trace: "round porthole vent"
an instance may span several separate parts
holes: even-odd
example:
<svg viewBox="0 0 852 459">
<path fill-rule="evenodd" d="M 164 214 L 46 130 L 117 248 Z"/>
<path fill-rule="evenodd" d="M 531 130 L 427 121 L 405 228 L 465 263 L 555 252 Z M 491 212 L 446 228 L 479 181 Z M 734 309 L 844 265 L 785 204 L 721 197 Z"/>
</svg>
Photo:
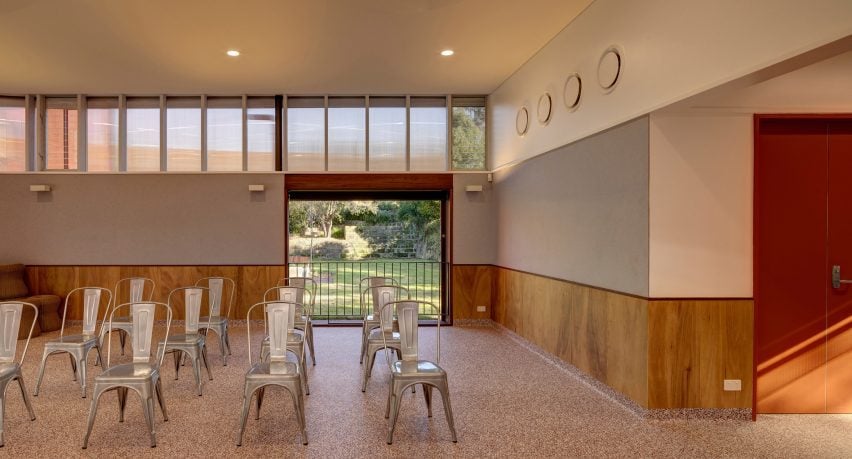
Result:
<svg viewBox="0 0 852 459">
<path fill-rule="evenodd" d="M 600 87 L 607 92 L 612 91 L 618 82 L 623 69 L 623 57 L 621 52 L 617 47 L 613 46 L 604 51 L 601 57 L 598 66 L 598 80 Z"/>
<path fill-rule="evenodd" d="M 566 107 L 569 111 L 573 111 L 577 109 L 580 102 L 582 91 L 582 81 L 580 75 L 577 73 L 573 73 L 566 78 L 563 93 L 563 101 Z"/>
<path fill-rule="evenodd" d="M 529 125 L 529 115 L 528 111 L 526 107 L 523 107 L 518 110 L 516 117 L 516 131 L 519 136 L 523 136 L 527 132 Z"/>
<path fill-rule="evenodd" d="M 541 95 L 538 101 L 537 110 L 537 118 L 539 123 L 543 125 L 547 125 L 551 119 L 552 109 L 552 99 L 549 93 L 545 92 L 545 93 Z"/>
</svg>

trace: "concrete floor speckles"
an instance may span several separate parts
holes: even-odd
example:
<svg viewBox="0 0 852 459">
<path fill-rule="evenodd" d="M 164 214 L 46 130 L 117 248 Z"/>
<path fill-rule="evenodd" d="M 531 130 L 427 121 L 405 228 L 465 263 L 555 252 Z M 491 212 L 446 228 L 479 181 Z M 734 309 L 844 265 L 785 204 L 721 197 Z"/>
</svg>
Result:
<svg viewBox="0 0 852 459">
<path fill-rule="evenodd" d="M 847 457 L 852 455 L 852 416 L 829 415 L 759 416 L 757 423 L 735 420 L 646 420 L 491 327 L 442 327 L 443 365 L 448 372 L 459 443 L 452 444 L 441 404 L 436 400 L 433 419 L 427 418 L 421 392 L 406 394 L 392 445 L 385 445 L 386 421 L 383 417 L 388 375 L 384 357 L 379 357 L 366 393 L 360 391 L 361 367 L 358 362 L 360 328 L 316 328 L 317 366 L 309 368 L 311 395 L 305 398 L 310 445 L 302 446 L 288 393 L 273 388 L 266 394 L 261 420 L 249 419 L 242 448 L 235 445 L 244 373 L 247 367 L 245 326 L 235 326 L 231 332 L 233 355 L 223 368 L 215 342 L 210 351 L 214 381 L 205 381 L 203 398 L 194 394 L 191 369 L 181 370 L 181 379 L 175 382 L 171 365 L 164 365 L 164 390 L 171 421 L 165 422 L 156 414 L 157 448 L 149 448 L 139 399 L 130 394 L 125 423 L 118 423 L 114 392 L 103 396 L 88 450 L 80 449 L 90 400 L 80 398 L 79 386 L 72 381 L 67 357 L 51 357 L 39 397 L 32 398 L 38 420 L 29 422 L 16 386 L 7 391 L 6 444 L 0 454 L 8 457 L 143 456 L 191 457 L 256 456 L 370 457 L 589 457 L 660 456 L 754 457 Z M 56 332 L 34 339 L 24 367 L 26 385 L 32 392 L 44 341 L 58 337 Z M 422 348 L 433 346 L 434 328 L 423 328 Z M 89 369 L 91 377 L 100 372 L 91 355 Z"/>
</svg>

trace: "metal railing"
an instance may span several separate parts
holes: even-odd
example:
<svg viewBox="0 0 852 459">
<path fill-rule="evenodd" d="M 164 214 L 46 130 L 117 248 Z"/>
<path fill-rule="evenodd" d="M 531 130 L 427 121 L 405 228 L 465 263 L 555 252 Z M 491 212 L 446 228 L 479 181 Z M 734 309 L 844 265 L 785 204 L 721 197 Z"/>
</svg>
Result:
<svg viewBox="0 0 852 459">
<path fill-rule="evenodd" d="M 317 287 L 314 311 L 312 316 L 315 320 L 342 321 L 363 319 L 365 311 L 361 309 L 359 285 L 362 278 L 372 276 L 394 277 L 400 285 L 409 290 L 412 299 L 430 301 L 441 309 L 441 320 L 446 321 L 448 317 L 449 268 L 447 263 L 428 261 L 409 261 L 401 260 L 385 261 L 378 261 L 320 261 L 301 263 L 289 263 L 289 275 L 311 277 L 317 283 Z M 370 308 L 371 304 L 364 304 L 365 308 Z M 432 313 L 423 311 L 424 315 Z"/>
</svg>

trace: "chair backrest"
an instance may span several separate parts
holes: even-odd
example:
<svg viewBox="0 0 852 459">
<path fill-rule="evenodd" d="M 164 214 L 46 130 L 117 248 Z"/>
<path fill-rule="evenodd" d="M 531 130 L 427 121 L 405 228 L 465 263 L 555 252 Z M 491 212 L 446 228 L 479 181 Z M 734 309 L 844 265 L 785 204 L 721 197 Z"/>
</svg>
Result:
<svg viewBox="0 0 852 459">
<path fill-rule="evenodd" d="M 69 305 L 72 300 L 80 299 L 83 307 L 83 327 L 82 334 L 88 336 L 95 336 L 97 325 L 99 311 L 103 304 L 103 318 L 101 322 L 101 328 L 103 328 L 103 323 L 106 319 L 112 304 L 112 293 L 109 289 L 101 287 L 79 287 L 70 291 L 66 297 L 63 312 L 60 337 L 64 336 L 64 328 Z M 106 300 L 105 304 L 102 303 Z"/>
<path fill-rule="evenodd" d="M 279 280 L 277 286 L 280 287 L 286 286 L 299 287 L 303 288 L 309 296 L 307 300 L 302 298 L 298 301 L 305 306 L 306 310 L 302 313 L 308 315 L 313 314 L 314 305 L 316 297 L 317 285 L 316 281 L 311 277 L 286 277 Z"/>
<path fill-rule="evenodd" d="M 367 289 L 368 295 L 374 299 L 373 307 L 381 328 L 384 332 L 388 333 L 394 331 L 396 327 L 392 309 L 383 309 L 387 303 L 410 298 L 408 289 L 394 285 L 379 285 L 381 286 L 370 287 Z"/>
<path fill-rule="evenodd" d="M 253 364 L 251 348 L 251 316 L 252 310 L 258 307 L 262 307 L 265 312 L 264 317 L 265 326 L 269 337 L 270 355 L 270 362 L 280 362 L 286 360 L 288 332 L 292 329 L 294 312 L 296 304 L 277 301 L 265 301 L 256 304 L 249 308 L 246 315 L 247 323 L 248 350 L 249 362 L 250 367 Z"/>
<path fill-rule="evenodd" d="M 173 311 L 179 308 L 181 304 L 183 305 L 185 330 L 185 334 L 197 334 L 199 330 L 199 323 L 201 312 L 201 307 L 205 296 L 207 296 L 207 303 L 209 308 L 209 299 L 210 295 L 208 287 L 194 286 L 174 288 L 168 295 L 167 303 Z M 213 315 L 208 314 L 208 318 Z"/>
<path fill-rule="evenodd" d="M 311 300 L 310 291 L 302 287 L 290 286 L 278 286 L 268 289 L 264 294 L 263 301 L 275 301 L 275 300 L 298 305 L 293 311 L 293 321 L 298 317 L 302 317 L 306 311 L 303 305 L 308 304 Z M 307 295 L 307 301 L 304 300 Z"/>
<path fill-rule="evenodd" d="M 117 282 L 113 291 L 113 299 L 116 304 L 139 302 L 146 302 L 151 301 L 155 287 L 155 283 L 152 279 L 143 277 L 131 277 L 121 279 Z M 122 297 L 126 294 L 127 298 Z"/>
<path fill-rule="evenodd" d="M 386 311 L 391 311 L 393 317 L 398 324 L 399 329 L 401 361 L 417 361 L 419 357 L 418 334 L 419 318 L 421 309 L 425 309 L 432 314 L 440 314 L 439 308 L 432 303 L 420 300 L 403 300 L 401 301 L 393 301 L 385 304 L 382 309 L 381 316 L 384 317 Z M 440 320 L 438 320 L 436 330 L 437 335 L 436 344 L 436 363 L 440 363 Z M 386 352 L 388 365 L 391 365 L 389 353 Z M 387 346 L 386 337 L 383 333 L 383 338 L 385 346 Z"/>
<path fill-rule="evenodd" d="M 25 357 L 35 324 L 38 319 L 38 308 L 33 304 L 26 302 L 10 302 L 0 302 L 0 363 L 11 363 L 15 362 L 17 347 L 19 329 L 23 313 L 23 308 L 28 307 L 32 308 L 34 313 L 33 319 L 21 357 L 20 363 L 22 364 Z"/>
<path fill-rule="evenodd" d="M 117 312 L 129 312 L 131 324 L 131 337 L 132 357 L 134 363 L 150 363 L 151 349 L 155 315 L 158 308 L 166 309 L 166 341 L 168 340 L 173 314 L 172 309 L 167 303 L 151 302 L 126 303 L 118 305 L 110 312 L 107 339 L 107 369 L 110 365 L 112 346 L 109 346 L 109 336 L 113 331 L 112 322 Z M 155 368 L 160 368 L 165 352 L 165 346 L 163 346 L 154 363 Z"/>
<path fill-rule="evenodd" d="M 225 298 L 227 298 L 227 308 L 225 312 L 225 317 L 229 317 L 232 309 L 235 291 L 235 283 L 232 279 L 225 277 L 208 277 L 198 280 L 194 285 L 201 286 L 209 288 L 208 304 L 210 318 L 222 316 L 222 306 Z"/>
<path fill-rule="evenodd" d="M 399 284 L 397 280 L 391 277 L 372 276 L 363 278 L 359 281 L 360 301 L 361 311 L 365 316 L 370 313 L 377 315 L 379 308 L 377 307 L 378 299 L 376 291 L 370 289 L 373 287 L 388 286 L 398 286 Z M 365 307 L 368 300 L 372 303 L 372 308 L 369 309 Z"/>
</svg>

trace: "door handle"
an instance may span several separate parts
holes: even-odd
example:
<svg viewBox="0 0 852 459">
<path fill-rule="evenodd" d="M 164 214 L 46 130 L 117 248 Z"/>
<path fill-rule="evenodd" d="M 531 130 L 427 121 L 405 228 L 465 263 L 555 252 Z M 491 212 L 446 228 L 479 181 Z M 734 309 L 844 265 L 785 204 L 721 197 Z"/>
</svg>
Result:
<svg viewBox="0 0 852 459">
<path fill-rule="evenodd" d="M 834 265 L 832 268 L 832 287 L 838 290 L 841 286 L 841 284 L 852 284 L 852 280 L 844 279 L 841 278 L 841 267 L 838 265 Z"/>
</svg>

